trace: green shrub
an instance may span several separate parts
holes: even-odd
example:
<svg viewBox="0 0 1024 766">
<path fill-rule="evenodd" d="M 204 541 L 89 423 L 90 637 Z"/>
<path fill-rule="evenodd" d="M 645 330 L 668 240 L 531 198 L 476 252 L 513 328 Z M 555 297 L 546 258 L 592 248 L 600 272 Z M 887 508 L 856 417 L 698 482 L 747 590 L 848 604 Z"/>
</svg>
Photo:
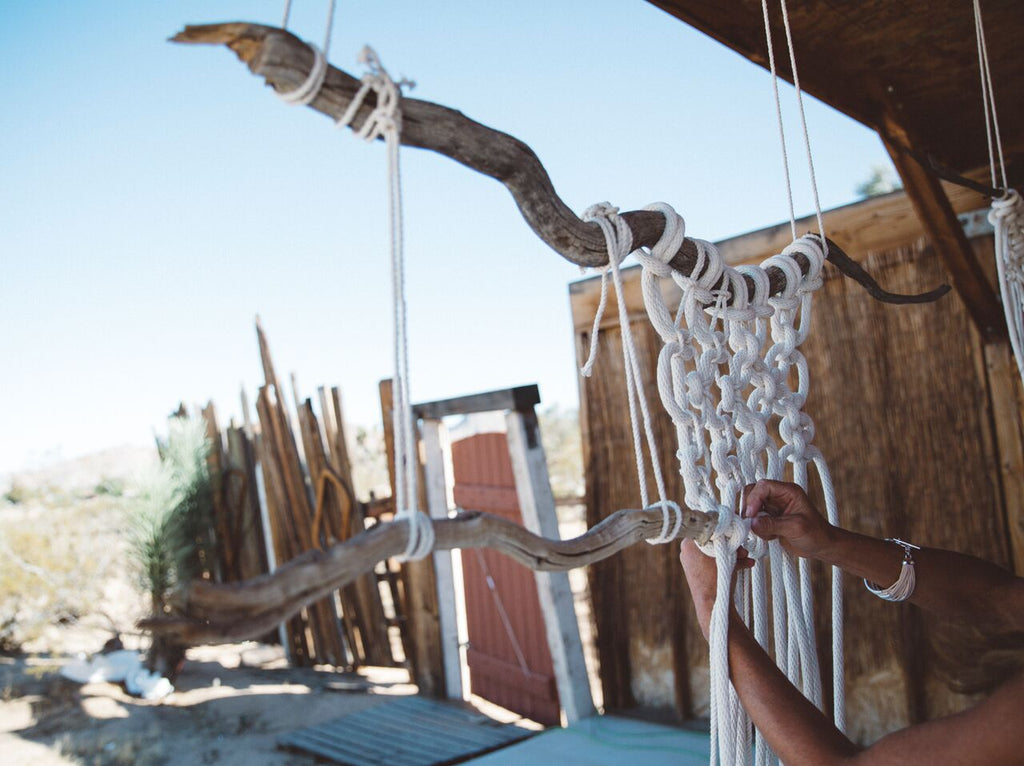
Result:
<svg viewBox="0 0 1024 766">
<path fill-rule="evenodd" d="M 212 551 L 210 532 L 212 509 L 211 479 L 206 462 L 209 449 L 204 423 L 194 419 L 175 417 L 170 420 L 167 439 L 159 444 L 161 463 L 140 481 L 134 501 L 129 505 L 129 537 L 130 551 L 142 585 L 151 596 L 154 614 L 168 611 L 176 593 L 181 591 L 204 569 Z"/>
</svg>

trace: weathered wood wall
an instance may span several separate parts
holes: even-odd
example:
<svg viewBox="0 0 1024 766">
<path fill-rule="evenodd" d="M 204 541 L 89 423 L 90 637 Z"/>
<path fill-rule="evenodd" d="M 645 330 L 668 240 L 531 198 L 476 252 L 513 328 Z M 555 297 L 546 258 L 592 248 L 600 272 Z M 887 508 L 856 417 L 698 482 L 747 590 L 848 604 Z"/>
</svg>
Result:
<svg viewBox="0 0 1024 766">
<path fill-rule="evenodd" d="M 804 348 L 812 372 L 809 410 L 817 426 L 816 442 L 828 458 L 838 491 L 842 525 L 871 535 L 902 537 L 923 544 L 966 551 L 1024 571 L 1021 544 L 1021 388 L 1004 346 L 984 346 L 955 293 L 926 306 L 883 306 L 829 267 L 826 283 L 815 303 L 813 333 Z M 638 546 L 591 568 L 591 582 L 602 680 L 607 708 L 651 708 L 683 718 L 707 714 L 707 649 L 697 628 L 673 546 Z M 846 581 L 847 697 L 851 734 L 863 742 L 912 722 L 961 708 L 969 700 L 948 691 L 942 684 L 929 637 L 945 630 L 912 606 L 887 604 L 869 595 L 858 581 Z M 589 524 L 638 501 L 624 388 L 619 327 L 612 310 L 600 335 L 600 357 L 593 377 L 580 383 Z M 946 280 L 941 264 L 913 227 L 906 227 L 905 200 L 898 194 L 832 211 L 825 224 L 848 253 L 858 258 L 857 240 L 879 248 L 859 260 L 883 286 L 893 291 L 918 292 Z M 626 274 L 631 323 L 645 367 L 649 401 L 659 402 L 654 380 L 659 343 L 646 318 L 639 292 L 639 272 Z M 578 359 L 585 358 L 599 285 L 594 279 L 571 286 Z M 787 232 L 770 229 L 730 240 L 723 249 L 732 263 L 765 257 L 786 242 Z M 670 495 L 682 496 L 671 423 L 658 404 L 657 436 Z M 980 258 L 991 261 L 991 237 L 972 240 Z M 954 204 L 964 210 L 978 200 L 954 194 Z M 827 603 L 825 578 L 819 578 L 818 603 Z M 827 646 L 827 632 L 821 623 L 819 645 Z"/>
</svg>

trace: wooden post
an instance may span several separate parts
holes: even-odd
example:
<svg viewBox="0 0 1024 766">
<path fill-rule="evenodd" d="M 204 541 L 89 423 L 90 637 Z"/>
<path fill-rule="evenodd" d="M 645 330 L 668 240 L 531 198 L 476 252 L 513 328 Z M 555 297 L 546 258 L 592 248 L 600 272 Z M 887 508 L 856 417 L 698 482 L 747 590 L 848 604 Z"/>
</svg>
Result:
<svg viewBox="0 0 1024 766">
<path fill-rule="evenodd" d="M 444 679 L 434 566 L 428 558 L 418 561 L 408 561 L 402 564 L 401 571 L 407 625 L 403 637 L 414 680 L 422 694 L 439 697 L 444 695 Z M 391 380 L 382 380 L 379 385 L 382 415 L 392 493 L 394 498 L 396 485 L 395 456 L 392 427 L 394 415 L 393 389 Z M 420 485 L 422 495 L 423 481 Z"/>
<path fill-rule="evenodd" d="M 927 235 L 950 275 L 956 290 L 984 341 L 989 342 L 1007 337 L 1006 324 L 994 291 L 988 282 L 957 217 L 938 179 L 905 151 L 913 145 L 904 128 L 895 120 L 887 116 L 884 133 L 879 134 L 903 182 L 906 192 Z"/>
<path fill-rule="evenodd" d="M 561 704 L 568 724 L 595 714 L 569 580 L 566 572 L 535 572 L 539 596 Z M 560 539 L 553 495 L 551 491 L 544 451 L 539 439 L 539 428 L 534 410 L 532 406 L 519 411 L 513 410 L 506 414 L 507 437 L 521 513 L 527 530 L 546 537 Z"/>
<path fill-rule="evenodd" d="M 451 551 L 437 551 L 433 555 L 437 585 L 438 613 L 446 696 L 450 699 L 463 699 L 463 685 L 457 621 L 456 594 Z M 427 507 L 432 518 L 447 518 L 449 510 L 442 432 L 443 426 L 440 420 L 423 420 L 422 435 L 425 457 L 425 470 Z"/>
<path fill-rule="evenodd" d="M 1021 383 L 1017 366 L 1008 342 L 988 344 L 984 346 L 984 359 L 992 411 L 992 418 L 999 461 L 998 466 L 1009 540 L 1009 551 L 1014 570 L 1018 576 L 1024 575 L 1024 436 L 1021 417 L 1022 409 Z"/>
</svg>

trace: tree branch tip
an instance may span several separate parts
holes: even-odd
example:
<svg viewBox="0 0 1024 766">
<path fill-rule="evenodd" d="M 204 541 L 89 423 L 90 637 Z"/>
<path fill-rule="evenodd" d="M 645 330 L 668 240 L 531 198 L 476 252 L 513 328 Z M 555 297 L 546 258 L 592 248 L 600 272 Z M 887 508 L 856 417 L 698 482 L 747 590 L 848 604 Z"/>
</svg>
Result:
<svg viewBox="0 0 1024 766">
<path fill-rule="evenodd" d="M 231 45 L 241 39 L 246 37 L 258 42 L 266 38 L 271 31 L 284 31 L 263 25 L 246 22 L 220 22 L 208 24 L 188 24 L 179 32 L 169 39 L 170 42 L 185 44 L 218 44 Z"/>
</svg>

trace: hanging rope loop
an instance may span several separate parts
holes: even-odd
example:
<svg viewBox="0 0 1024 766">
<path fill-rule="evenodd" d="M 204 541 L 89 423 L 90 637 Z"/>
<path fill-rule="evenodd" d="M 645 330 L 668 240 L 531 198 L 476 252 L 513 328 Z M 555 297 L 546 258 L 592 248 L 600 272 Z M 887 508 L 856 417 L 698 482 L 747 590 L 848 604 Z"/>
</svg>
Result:
<svg viewBox="0 0 1024 766">
<path fill-rule="evenodd" d="M 283 101 L 291 105 L 309 105 L 317 98 L 325 80 L 328 67 L 326 57 L 322 51 L 315 45 L 307 44 L 313 55 L 313 62 L 309 73 L 305 81 L 294 90 L 285 92 L 277 92 L 278 97 Z"/>
</svg>

